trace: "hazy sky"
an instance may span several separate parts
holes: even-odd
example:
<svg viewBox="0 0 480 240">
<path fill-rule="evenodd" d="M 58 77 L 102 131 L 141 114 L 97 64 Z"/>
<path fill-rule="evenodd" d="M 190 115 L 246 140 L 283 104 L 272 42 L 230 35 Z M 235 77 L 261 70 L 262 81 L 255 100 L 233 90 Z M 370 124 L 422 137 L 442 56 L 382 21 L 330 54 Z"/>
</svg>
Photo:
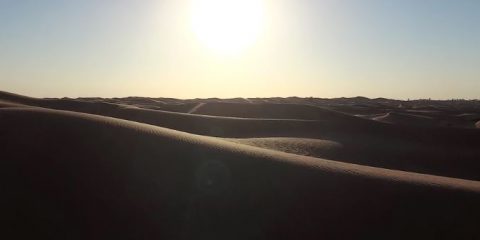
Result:
<svg viewBox="0 0 480 240">
<path fill-rule="evenodd" d="M 357 96 L 403 98 L 480 98 L 480 0 L 470 0 L 259 0 L 261 17 L 241 7 L 234 15 L 243 18 L 248 25 L 240 23 L 227 30 L 213 33 L 202 29 L 211 43 L 222 44 L 230 38 L 222 38 L 222 33 L 244 28 L 239 36 L 250 35 L 249 29 L 255 27 L 255 36 L 249 39 L 249 45 L 232 55 L 216 51 L 202 41 L 195 29 L 192 14 L 195 10 L 191 0 L 0 0 L 0 89 L 36 97 L 121 96 L 140 96 L 190 98 L 199 97 L 240 97 L 307 96 L 322 97 Z M 213 20 L 222 24 L 222 18 Z M 210 9 L 212 13 L 223 9 Z"/>
</svg>

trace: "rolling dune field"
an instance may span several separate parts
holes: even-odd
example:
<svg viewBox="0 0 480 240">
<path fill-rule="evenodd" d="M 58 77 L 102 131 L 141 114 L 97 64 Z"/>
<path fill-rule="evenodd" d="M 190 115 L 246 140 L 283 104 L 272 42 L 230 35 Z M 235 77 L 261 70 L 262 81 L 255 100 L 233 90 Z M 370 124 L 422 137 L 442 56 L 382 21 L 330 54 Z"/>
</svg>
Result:
<svg viewBox="0 0 480 240">
<path fill-rule="evenodd" d="M 2 235 L 19 239 L 34 238 L 57 239 L 273 239 L 480 239 L 480 157 L 479 104 L 474 102 L 412 101 L 355 98 L 327 99 L 291 98 L 279 99 L 195 99 L 191 100 L 131 98 L 38 99 L 0 91 L 0 145 L 2 204 Z"/>
</svg>

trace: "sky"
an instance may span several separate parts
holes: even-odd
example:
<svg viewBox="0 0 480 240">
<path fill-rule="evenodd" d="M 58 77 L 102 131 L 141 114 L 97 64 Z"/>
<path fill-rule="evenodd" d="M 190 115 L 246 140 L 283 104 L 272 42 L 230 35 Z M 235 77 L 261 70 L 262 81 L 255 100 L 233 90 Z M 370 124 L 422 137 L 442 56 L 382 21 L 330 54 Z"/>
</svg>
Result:
<svg viewBox="0 0 480 240">
<path fill-rule="evenodd" d="M 359 96 L 404 99 L 424 98 L 441 99 L 459 98 L 480 99 L 480 0 L 249 0 L 247 5 L 231 0 L 226 4 L 213 0 L 25 0 L 0 0 L 0 90 L 38 97 L 116 97 L 135 96 L 189 98 L 222 97 L 348 97 Z"/>
</svg>

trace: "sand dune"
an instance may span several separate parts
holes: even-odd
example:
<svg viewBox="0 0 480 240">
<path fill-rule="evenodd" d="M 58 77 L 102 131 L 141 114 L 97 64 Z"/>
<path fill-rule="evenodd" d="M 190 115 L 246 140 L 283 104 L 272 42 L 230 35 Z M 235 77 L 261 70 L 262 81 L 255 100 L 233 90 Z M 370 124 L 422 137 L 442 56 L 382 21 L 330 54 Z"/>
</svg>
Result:
<svg viewBox="0 0 480 240">
<path fill-rule="evenodd" d="M 166 238 L 171 239 L 241 239 L 396 238 L 480 238 L 478 223 L 480 215 L 480 180 L 480 169 L 478 144 L 480 132 L 474 129 L 422 127 L 387 124 L 310 106 L 298 108 L 287 104 L 276 104 L 280 112 L 251 110 L 272 105 L 250 108 L 251 103 L 205 104 L 191 105 L 192 114 L 150 109 L 97 99 L 36 99 L 0 92 L 0 126 L 2 207 L 3 235 L 15 235 L 18 239 L 35 238 L 63 239 L 67 238 L 96 239 Z M 227 107 L 231 110 L 214 112 L 214 106 Z M 251 112 L 242 117 L 232 115 L 243 111 Z"/>
<path fill-rule="evenodd" d="M 386 168 L 448 176 L 479 180 L 480 165 L 478 161 L 480 153 L 474 146 L 460 146 L 437 143 L 431 141 L 427 142 L 388 139 L 374 136 L 353 136 L 349 139 L 339 137 L 328 140 L 296 138 L 280 138 L 276 137 L 262 138 L 228 139 L 235 142 L 253 146 L 302 155 L 324 158 L 339 161 Z"/>
<path fill-rule="evenodd" d="M 390 123 L 402 124 L 407 125 L 428 126 L 434 126 L 439 124 L 439 123 L 435 121 L 435 119 L 431 117 L 413 114 L 398 113 L 394 112 L 390 112 L 385 114 L 384 115 L 373 118 L 373 120 Z"/>
<path fill-rule="evenodd" d="M 474 124 L 474 120 L 477 115 L 475 114 L 447 114 L 443 112 L 435 111 L 419 111 L 409 110 L 404 112 L 390 112 L 382 115 L 372 116 L 371 119 L 392 124 L 411 125 L 415 126 L 436 127 L 454 127 L 471 128 Z"/>
<path fill-rule="evenodd" d="M 344 120 L 349 120 L 354 117 L 342 113 L 313 106 L 294 104 L 271 104 L 267 103 L 253 104 L 231 103 L 222 103 L 219 102 L 215 103 L 205 103 L 198 106 L 189 113 L 192 113 L 206 115 L 251 118 L 289 119 L 321 120 L 333 120 L 337 121 Z"/>
<path fill-rule="evenodd" d="M 16 234 L 49 234 L 53 238 L 61 238 L 70 232 L 77 232 L 81 238 L 141 237 L 196 238 L 269 238 L 365 237 L 385 237 L 395 233 L 395 237 L 432 237 L 432 228 L 441 231 L 443 237 L 464 235 L 479 236 L 476 219 L 480 214 L 480 182 L 398 171 L 343 163 L 253 148 L 213 138 L 193 135 L 143 124 L 91 115 L 42 109 L 20 108 L 0 109 L 0 123 L 11 127 L 1 131 L 3 183 L 8 183 L 3 206 L 11 206 L 3 211 L 3 217 L 11 219 L 12 230 L 19 227 L 32 230 Z M 374 231 L 364 231 L 365 226 L 376 226 Z M 446 230 L 439 226 L 450 226 Z"/>
<path fill-rule="evenodd" d="M 27 106 L 29 105 L 25 105 L 21 104 L 8 101 L 6 101 L 0 100 L 0 108 L 11 107 L 20 107 Z"/>
<path fill-rule="evenodd" d="M 252 138 L 230 139 L 225 139 L 228 141 L 269 149 L 290 153 L 307 156 L 311 156 L 324 158 L 329 159 L 339 159 L 346 151 L 344 147 L 341 143 L 329 140 L 314 139 L 302 138 L 288 138 L 280 137 L 278 138 Z"/>
<path fill-rule="evenodd" d="M 379 167 L 469 179 L 480 180 L 480 163 L 476 160 L 480 158 L 480 151 L 477 144 L 480 140 L 480 132 L 467 129 L 455 129 L 441 128 L 437 129 L 390 125 L 347 115 L 323 109 L 307 107 L 316 110 L 312 115 L 320 113 L 326 117 L 320 120 L 245 118 L 202 115 L 155 110 L 124 106 L 109 103 L 68 100 L 36 99 L 15 95 L 18 102 L 26 102 L 44 107 L 90 113 L 140 122 L 196 134 L 211 136 L 231 138 L 258 138 L 273 137 L 306 138 L 337 142 L 344 146 L 341 151 L 331 152 L 316 151 L 313 156 L 323 157 L 328 159 Z M 239 104 L 243 108 L 234 111 L 250 110 L 250 104 Z M 290 111 L 296 105 L 286 105 Z M 226 103 L 233 109 L 237 104 Z M 286 106 L 281 104 L 273 104 L 277 107 Z M 201 104 L 202 108 L 210 104 Z M 300 110 L 306 112 L 305 108 Z"/>
</svg>

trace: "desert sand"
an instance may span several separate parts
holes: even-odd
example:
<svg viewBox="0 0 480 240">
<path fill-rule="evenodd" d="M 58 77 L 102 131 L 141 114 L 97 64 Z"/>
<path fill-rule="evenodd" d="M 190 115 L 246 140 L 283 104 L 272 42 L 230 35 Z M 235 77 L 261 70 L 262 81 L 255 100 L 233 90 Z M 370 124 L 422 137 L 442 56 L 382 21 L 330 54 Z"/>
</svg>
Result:
<svg viewBox="0 0 480 240">
<path fill-rule="evenodd" d="M 201 99 L 183 100 L 164 98 L 124 98 L 40 99 L 0 91 L 0 145 L 2 201 L 2 235 L 19 238 L 78 239 L 381 239 L 476 239 L 480 238 L 480 132 L 479 128 L 480 106 L 479 101 L 404 101 L 384 99 L 350 98 L 328 99 L 306 98 Z"/>
</svg>

